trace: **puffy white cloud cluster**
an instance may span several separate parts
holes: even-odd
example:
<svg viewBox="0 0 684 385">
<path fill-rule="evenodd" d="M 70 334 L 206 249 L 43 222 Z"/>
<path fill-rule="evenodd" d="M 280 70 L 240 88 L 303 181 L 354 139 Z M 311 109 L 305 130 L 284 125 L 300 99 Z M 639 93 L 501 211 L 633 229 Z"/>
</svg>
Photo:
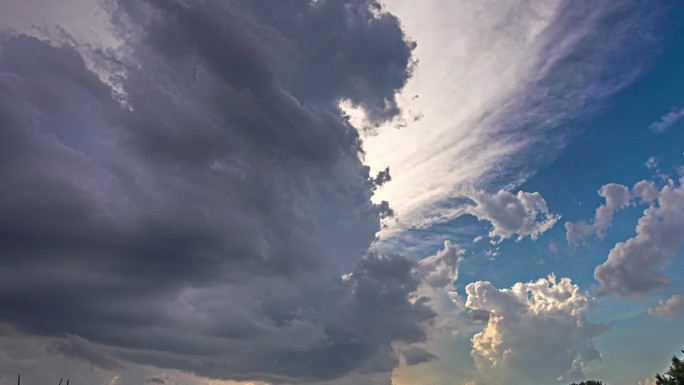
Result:
<svg viewBox="0 0 684 385">
<path fill-rule="evenodd" d="M 591 236 L 603 238 L 616 212 L 632 205 L 648 205 L 636 226 L 636 236 L 615 245 L 610 252 L 606 261 L 595 269 L 594 275 L 601 285 L 598 294 L 615 294 L 623 296 L 641 296 L 651 291 L 668 286 L 670 279 L 662 273 L 661 269 L 668 265 L 676 255 L 684 241 L 684 192 L 681 180 L 677 182 L 670 180 L 660 189 L 653 181 L 641 180 L 630 189 L 622 184 L 605 184 L 597 193 L 607 201 L 596 209 L 594 219 L 590 222 L 581 221 L 574 223 L 567 222 L 565 226 L 567 239 L 570 244 L 576 244 Z"/>
<path fill-rule="evenodd" d="M 598 190 L 598 195 L 604 198 L 606 202 L 597 208 L 592 222 L 579 221 L 575 223 L 565 222 L 566 234 L 566 238 L 570 244 L 576 244 L 591 236 L 601 239 L 605 236 L 605 231 L 610 225 L 616 212 L 637 203 L 646 204 L 650 204 L 657 199 L 659 190 L 655 183 L 651 181 L 643 180 L 636 183 L 631 190 L 626 186 L 620 184 L 610 183 L 603 186 Z"/>
<path fill-rule="evenodd" d="M 606 261 L 595 269 L 594 275 L 601 285 L 599 294 L 615 294 L 623 296 L 640 296 L 654 290 L 663 288 L 669 285 L 670 279 L 660 271 L 668 265 L 676 255 L 684 241 L 684 190 L 681 179 L 678 184 L 671 180 L 659 190 L 652 182 L 642 181 L 636 184 L 631 193 L 650 206 L 644 211 L 636 226 L 636 235 L 624 242 L 617 243 L 611 250 Z"/>
<path fill-rule="evenodd" d="M 554 226 L 561 216 L 551 213 L 544 198 L 537 192 L 526 192 L 520 191 L 516 194 L 503 190 L 491 195 L 480 191 L 469 196 L 476 204 L 467 211 L 481 220 L 490 222 L 493 228 L 489 233 L 489 237 L 498 242 L 516 235 L 518 240 L 527 236 L 534 239 Z"/>
<path fill-rule="evenodd" d="M 641 203 L 651 204 L 655 200 L 658 198 L 659 189 L 654 182 L 650 181 L 643 180 L 636 183 L 632 189 L 633 198 L 638 198 Z"/>
<path fill-rule="evenodd" d="M 659 164 L 659 160 L 657 157 L 653 156 L 652 156 L 648 158 L 644 165 L 649 169 L 652 170 L 657 169 L 657 168 Z"/>
<path fill-rule="evenodd" d="M 526 283 L 517 283 L 509 289 L 498 289 L 490 282 L 477 281 L 466 286 L 467 299 L 466 306 L 473 311 L 490 313 L 485 329 L 473 336 L 471 353 L 480 367 L 504 370 L 519 379 L 539 383 L 573 379 L 581 376 L 583 368 L 591 361 L 601 359 L 591 340 L 606 330 L 605 326 L 588 322 L 585 315 L 593 300 L 568 278 L 557 279 L 553 274 L 548 277 Z"/>
<path fill-rule="evenodd" d="M 605 204 L 600 205 L 596 210 L 594 220 L 590 223 L 580 221 L 576 223 L 565 222 L 566 236 L 569 243 L 575 244 L 587 237 L 594 236 L 602 239 L 605 235 L 605 231 L 612 221 L 615 213 L 619 210 L 629 206 L 631 198 L 629 188 L 623 185 L 611 183 L 603 186 L 599 189 L 598 194 L 606 200 Z"/>
</svg>

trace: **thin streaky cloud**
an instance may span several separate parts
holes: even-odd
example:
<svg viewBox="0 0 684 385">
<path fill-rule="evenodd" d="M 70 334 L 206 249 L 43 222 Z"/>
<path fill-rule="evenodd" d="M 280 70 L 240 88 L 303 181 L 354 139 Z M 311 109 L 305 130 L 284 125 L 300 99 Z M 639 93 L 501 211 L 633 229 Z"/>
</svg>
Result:
<svg viewBox="0 0 684 385">
<path fill-rule="evenodd" d="M 453 199 L 473 189 L 491 191 L 514 188 L 536 171 L 534 166 L 552 157 L 576 131 L 557 129 L 595 109 L 608 97 L 631 82 L 642 70 L 642 63 L 621 60 L 636 49 L 648 49 L 659 40 L 652 11 L 643 12 L 629 2 L 600 3 L 598 7 L 570 7 L 564 3 L 545 1 L 503 5 L 498 2 L 452 2 L 437 0 L 428 1 L 417 7 L 411 1 L 395 0 L 387 2 L 388 9 L 399 16 L 407 33 L 419 42 L 414 54 L 420 59 L 413 76 L 398 99 L 403 110 L 423 113 L 423 119 L 398 129 L 393 122 L 364 137 L 365 161 L 375 173 L 390 166 L 393 179 L 379 190 L 374 199 L 388 201 L 398 214 L 396 220 L 381 233 L 381 239 L 390 240 L 408 229 L 425 228 L 450 220 L 465 213 L 462 207 L 454 207 Z M 617 13 L 626 15 L 617 24 L 606 20 Z M 352 109 L 349 113 L 358 117 L 361 113 Z"/>
<path fill-rule="evenodd" d="M 681 120 L 684 116 L 684 105 L 673 108 L 666 114 L 662 116 L 656 121 L 649 126 L 650 130 L 656 133 L 660 133 L 664 132 L 673 126 Z"/>
</svg>

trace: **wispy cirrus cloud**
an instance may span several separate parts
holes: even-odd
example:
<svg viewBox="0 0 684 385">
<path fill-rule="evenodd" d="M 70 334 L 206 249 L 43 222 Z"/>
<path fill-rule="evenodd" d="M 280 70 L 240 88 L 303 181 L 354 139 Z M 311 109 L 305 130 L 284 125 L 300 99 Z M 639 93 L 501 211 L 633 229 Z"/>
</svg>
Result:
<svg viewBox="0 0 684 385">
<path fill-rule="evenodd" d="M 654 132 L 659 133 L 664 132 L 684 118 L 684 105 L 680 106 L 674 107 L 666 114 L 662 116 L 656 121 L 649 125 L 649 129 Z"/>
<path fill-rule="evenodd" d="M 494 191 L 511 188 L 522 182 L 541 162 L 552 157 L 575 131 L 561 127 L 594 109 L 615 92 L 631 82 L 641 72 L 643 63 L 622 60 L 636 50 L 647 51 L 659 40 L 654 11 L 630 1 L 590 4 L 538 1 L 501 3 L 493 1 L 452 2 L 440 0 L 421 2 L 420 6 L 405 0 L 392 0 L 387 3 L 388 8 L 399 16 L 406 31 L 419 43 L 414 53 L 419 62 L 411 79 L 400 96 L 399 103 L 405 112 L 403 119 L 378 128 L 364 138 L 365 160 L 376 173 L 389 165 L 393 180 L 378 190 L 375 200 L 388 200 L 397 213 L 396 221 L 382 232 L 383 239 L 390 239 L 407 229 L 426 228 L 465 214 L 462 206 L 452 201 L 473 188 Z M 422 118 L 414 122 L 412 117 L 419 114 Z"/>
</svg>

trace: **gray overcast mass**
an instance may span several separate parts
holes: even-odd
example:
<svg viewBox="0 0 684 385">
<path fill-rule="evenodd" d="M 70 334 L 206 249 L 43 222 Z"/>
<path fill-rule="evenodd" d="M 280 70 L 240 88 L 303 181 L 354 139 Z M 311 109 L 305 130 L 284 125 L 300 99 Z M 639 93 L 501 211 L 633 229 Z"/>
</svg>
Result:
<svg viewBox="0 0 684 385">
<path fill-rule="evenodd" d="M 424 301 L 410 301 L 419 284 L 414 262 L 399 256 L 378 256 L 367 252 L 388 205 L 372 205 L 373 180 L 357 155 L 362 151 L 359 137 L 336 105 L 343 98 L 365 108 L 376 123 L 398 113 L 394 95 L 410 77 L 413 43 L 406 39 L 395 16 L 383 13 L 376 1 L 140 1 L 122 0 L 109 4 L 116 33 L 126 39 L 121 60 L 113 61 L 111 53 L 93 51 L 101 67 L 118 66 L 126 74 L 119 79 L 124 102 L 87 66 L 77 43 L 53 43 L 14 33 L 2 34 L 0 57 L 0 261 L 0 320 L 26 334 L 67 337 L 54 350 L 108 368 L 129 361 L 188 371 L 215 378 L 295 383 L 334 379 L 353 372 L 388 372 L 399 362 L 391 343 L 423 341 L 434 314 Z"/>
</svg>

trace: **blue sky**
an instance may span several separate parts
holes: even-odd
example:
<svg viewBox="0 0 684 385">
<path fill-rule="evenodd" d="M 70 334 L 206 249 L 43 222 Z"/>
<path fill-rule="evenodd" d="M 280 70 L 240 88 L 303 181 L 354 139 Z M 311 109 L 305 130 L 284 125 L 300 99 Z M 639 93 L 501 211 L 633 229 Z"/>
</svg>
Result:
<svg viewBox="0 0 684 385">
<path fill-rule="evenodd" d="M 21 371 L 31 384 L 69 377 L 74 384 L 316 385 L 482 385 L 565 384 L 592 377 L 611 385 L 648 384 L 684 346 L 684 73 L 684 3 L 620 0 L 615 2 L 394 0 L 306 1 L 65 0 L 58 5 L 44 0 L 8 0 L 0 14 L 0 164 L 0 242 L 8 246 L 0 260 L 0 336 L 0 376 L 10 377 Z"/>
<path fill-rule="evenodd" d="M 683 131 L 684 121 L 676 121 L 666 132 L 657 133 L 650 131 L 649 126 L 671 110 L 681 108 L 684 98 L 684 75 L 680 69 L 684 67 L 684 36 L 681 26 L 663 42 L 662 51 L 644 75 L 632 85 L 609 100 L 606 109 L 586 125 L 586 130 L 575 139 L 555 161 L 521 186 L 522 190 L 543 191 L 546 201 L 568 220 L 573 221 L 591 216 L 600 199 L 595 193 L 601 185 L 611 182 L 629 185 L 643 179 L 662 181 L 657 174 L 661 172 L 673 179 L 678 178 L 677 168 L 684 163 Z M 621 384 L 650 371 L 661 370 L 669 355 L 661 350 L 676 351 L 684 338 L 684 333 L 680 326 L 684 320 L 681 314 L 666 320 L 648 316 L 644 307 L 655 305 L 659 299 L 684 292 L 684 282 L 678 278 L 684 276 L 684 265 L 681 250 L 665 270 L 673 279 L 671 287 L 638 300 L 603 298 L 597 301 L 594 311 L 596 319 L 615 320 L 612 330 L 598 340 L 599 345 L 603 345 L 604 363 L 597 368 L 597 375 Z M 585 288 L 595 284 L 592 274 L 594 264 L 602 261 L 615 243 L 634 236 L 636 222 L 643 211 L 642 207 L 629 209 L 615 217 L 605 239 L 574 250 L 563 245 L 563 260 L 549 265 L 556 271 L 563 271 Z M 562 227 L 546 234 L 545 238 L 564 244 Z M 651 156 L 658 159 L 658 171 L 646 168 L 645 163 Z M 680 10 L 673 15 L 682 15 Z"/>
<path fill-rule="evenodd" d="M 569 245 L 563 223 L 592 220 L 595 210 L 605 201 L 597 193 L 602 186 L 612 182 L 629 186 L 641 180 L 650 180 L 661 186 L 670 178 L 676 181 L 680 175 L 677 170 L 684 162 L 683 120 L 672 121 L 666 130 L 656 133 L 651 126 L 668 114 L 680 110 L 684 102 L 684 34 L 681 23 L 683 8 L 669 4 L 671 13 L 660 19 L 658 26 L 663 34 L 656 43 L 646 49 L 629 52 L 622 60 L 642 63 L 643 67 L 633 82 L 593 106 L 557 129 L 568 133 L 569 139 L 558 150 L 534 146 L 530 151 L 547 152 L 548 157 L 534 164 L 528 176 L 510 191 L 540 192 L 552 212 L 563 216 L 556 225 L 535 239 L 509 239 L 495 245 L 484 242 L 472 243 L 476 236 L 486 236 L 492 224 L 467 215 L 418 230 L 411 230 L 422 246 L 419 252 L 429 255 L 435 252 L 434 239 L 440 236 L 447 237 L 466 246 L 466 256 L 460 266 L 460 276 L 455 285 L 461 296 L 468 282 L 480 280 L 491 281 L 498 287 L 510 287 L 517 282 L 533 281 L 550 273 L 569 278 L 592 296 L 600 288 L 593 274 L 596 266 L 604 262 L 610 251 L 615 245 L 635 236 L 637 223 L 646 207 L 642 205 L 628 207 L 616 213 L 602 239 L 592 239 L 579 245 Z M 608 330 L 594 339 L 603 361 L 591 363 L 587 372 L 592 376 L 616 384 L 641 382 L 663 368 L 672 353 L 678 351 L 684 337 L 682 311 L 665 318 L 649 315 L 648 308 L 655 307 L 659 300 L 682 294 L 684 283 L 679 279 L 684 273 L 681 250 L 662 271 L 672 278 L 671 285 L 637 298 L 622 298 L 609 295 L 596 297 L 588 316 L 590 320 L 610 325 Z M 435 369 L 447 377 L 451 366 L 435 364 Z M 415 243 L 398 241 L 399 248 L 415 247 Z M 455 342 L 448 350 L 465 349 L 461 343 Z M 646 163 L 651 157 L 658 163 L 647 167 Z M 498 251 L 494 258 L 486 253 L 492 250 Z"/>
</svg>

